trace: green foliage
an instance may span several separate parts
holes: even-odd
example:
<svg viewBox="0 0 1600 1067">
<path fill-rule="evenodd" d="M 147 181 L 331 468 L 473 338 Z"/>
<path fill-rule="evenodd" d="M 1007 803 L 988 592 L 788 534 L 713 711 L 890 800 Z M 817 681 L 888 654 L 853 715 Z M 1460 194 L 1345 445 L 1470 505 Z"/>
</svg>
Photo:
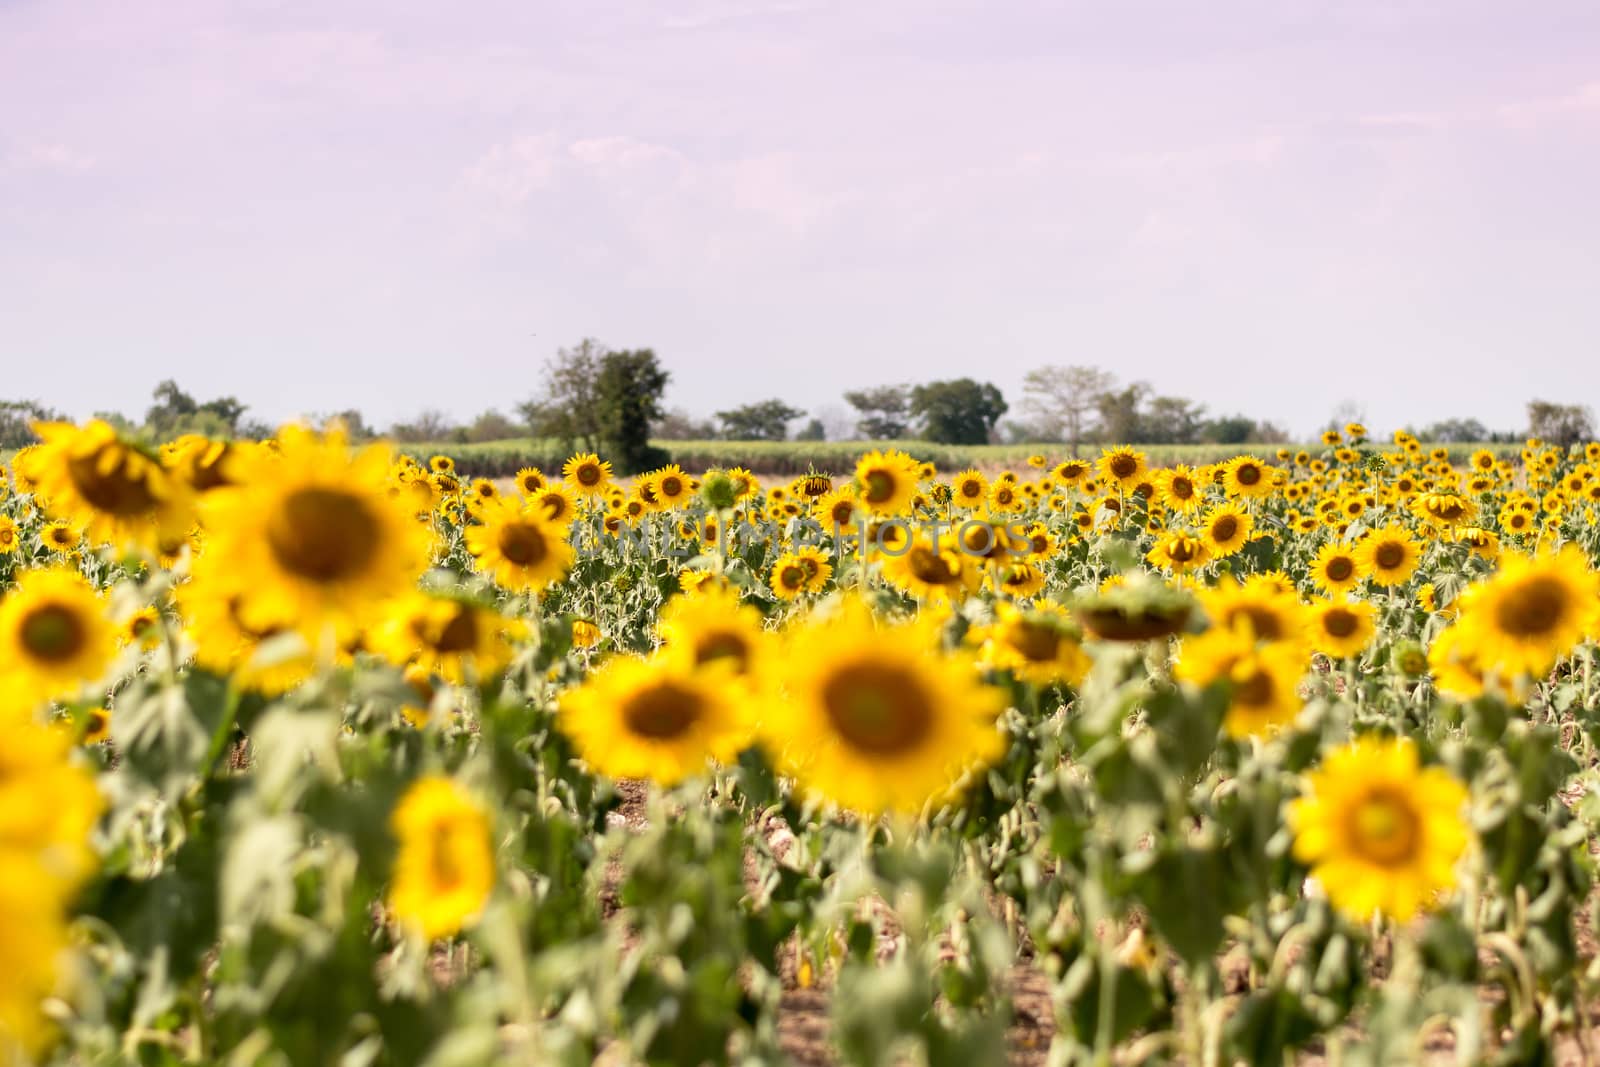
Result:
<svg viewBox="0 0 1600 1067">
<path fill-rule="evenodd" d="M 805 412 L 789 405 L 780 399 L 771 399 L 719 412 L 715 415 L 722 425 L 722 435 L 731 440 L 780 441 L 787 439 L 787 427 L 789 423 L 803 416 Z"/>
<path fill-rule="evenodd" d="M 920 421 L 924 435 L 930 441 L 947 444 L 985 444 L 990 440 L 997 422 L 1008 408 L 998 388 L 989 383 L 979 383 L 969 378 L 913 386 L 910 393 L 911 413 Z"/>
</svg>

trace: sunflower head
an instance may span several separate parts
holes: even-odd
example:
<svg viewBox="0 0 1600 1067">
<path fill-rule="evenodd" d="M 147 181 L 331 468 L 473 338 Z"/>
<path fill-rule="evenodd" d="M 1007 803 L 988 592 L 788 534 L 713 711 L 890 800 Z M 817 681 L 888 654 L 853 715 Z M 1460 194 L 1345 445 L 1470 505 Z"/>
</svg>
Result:
<svg viewBox="0 0 1600 1067">
<path fill-rule="evenodd" d="M 77 572 L 59 568 L 22 571 L 15 587 L 0 600 L 0 714 L 30 712 L 46 701 L 70 696 L 105 672 L 117 648 L 117 635 L 99 595 Z"/>
<path fill-rule="evenodd" d="M 188 486 L 165 468 L 160 457 L 118 435 L 117 430 L 99 419 L 80 428 L 68 423 L 37 423 L 34 428 L 44 443 L 19 453 L 15 461 L 19 475 L 25 475 L 49 514 L 80 529 L 92 544 L 134 545 L 149 550 L 168 530 L 187 529 L 192 521 L 192 495 Z"/>
<path fill-rule="evenodd" d="M 450 778 L 434 776 L 418 780 L 405 792 L 391 817 L 390 826 L 399 846 L 388 904 L 395 917 L 427 941 L 451 935 L 475 922 L 492 892 L 496 876 L 488 811 Z"/>
</svg>

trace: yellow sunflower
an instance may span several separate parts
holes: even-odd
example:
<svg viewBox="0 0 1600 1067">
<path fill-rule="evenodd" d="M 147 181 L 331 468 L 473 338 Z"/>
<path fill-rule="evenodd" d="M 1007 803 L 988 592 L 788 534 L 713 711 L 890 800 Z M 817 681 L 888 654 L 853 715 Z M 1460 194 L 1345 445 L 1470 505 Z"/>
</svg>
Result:
<svg viewBox="0 0 1600 1067">
<path fill-rule="evenodd" d="M 1172 510 L 1185 515 L 1203 506 L 1203 487 L 1195 471 L 1187 465 L 1179 464 L 1171 468 L 1155 472 L 1154 477 L 1161 503 Z"/>
<path fill-rule="evenodd" d="M 983 506 L 988 494 L 988 486 L 987 479 L 975 469 L 969 469 L 956 475 L 950 483 L 951 502 L 954 506 L 963 510 L 970 510 Z"/>
<path fill-rule="evenodd" d="M 663 610 L 657 627 L 667 656 L 678 657 L 695 669 L 716 665 L 726 665 L 734 676 L 748 683 L 757 683 L 766 677 L 771 637 L 765 630 L 761 613 L 753 607 L 742 603 L 739 592 L 714 588 L 698 596 L 672 598 Z"/>
<path fill-rule="evenodd" d="M 1171 531 L 1158 538 L 1155 544 L 1145 556 L 1149 562 L 1174 574 L 1183 574 L 1205 565 L 1210 559 L 1210 550 L 1204 541 L 1185 531 Z"/>
<path fill-rule="evenodd" d="M 533 496 L 547 484 L 548 480 L 544 473 L 537 468 L 531 467 L 526 467 L 518 470 L 514 478 L 518 490 L 525 496 Z"/>
<path fill-rule="evenodd" d="M 563 528 L 569 525 L 576 513 L 576 504 L 572 494 L 564 483 L 550 483 L 533 493 L 525 506 L 537 514 L 548 523 Z"/>
<path fill-rule="evenodd" d="M 1254 456 L 1240 455 L 1222 465 L 1222 485 L 1227 496 L 1252 498 L 1270 495 L 1274 488 L 1271 468 Z"/>
<path fill-rule="evenodd" d="M 562 578 L 573 563 L 576 554 L 567 539 L 567 528 L 547 519 L 536 502 L 520 506 L 508 500 L 499 500 L 485 507 L 481 525 L 468 527 L 464 533 L 468 551 L 476 558 L 480 570 L 506 589 L 514 591 L 537 591 Z"/>
<path fill-rule="evenodd" d="M 1173 674 L 1178 680 L 1202 687 L 1225 681 L 1229 687 L 1229 704 L 1223 722 L 1224 730 L 1232 737 L 1262 736 L 1292 722 L 1302 706 L 1297 690 L 1306 665 L 1301 647 L 1283 643 L 1258 644 L 1247 625 L 1236 628 L 1216 627 L 1206 633 L 1183 640 Z"/>
<path fill-rule="evenodd" d="M 1064 486 L 1069 487 L 1077 486 L 1089 476 L 1092 470 L 1092 465 L 1088 460 L 1070 459 L 1057 464 L 1052 473 L 1053 477 Z"/>
<path fill-rule="evenodd" d="M 252 626 L 242 615 L 243 597 L 230 582 L 225 562 L 204 554 L 195 561 L 193 577 L 175 590 L 175 600 L 184 625 L 184 634 L 196 666 L 219 676 L 230 676 L 238 687 L 274 697 L 293 689 L 314 674 L 318 664 L 310 646 L 299 632 L 281 625 Z"/>
<path fill-rule="evenodd" d="M 595 453 L 580 453 L 569 458 L 563 466 L 562 470 L 565 480 L 579 494 L 585 496 L 594 496 L 604 493 L 612 478 L 612 469 L 610 463 L 602 460 Z"/>
<path fill-rule="evenodd" d="M 1146 479 L 1148 472 L 1148 460 L 1146 455 L 1128 446 L 1120 446 L 1113 449 L 1104 450 L 1098 464 L 1101 476 L 1120 487 L 1124 492 L 1130 490 Z"/>
<path fill-rule="evenodd" d="M 931 530 L 924 528 L 918 530 L 904 551 L 896 555 L 883 554 L 883 575 L 886 580 L 915 597 L 932 602 L 958 602 L 977 590 L 980 580 L 977 562 L 963 554 L 954 532 L 948 530 L 935 539 Z"/>
<path fill-rule="evenodd" d="M 1253 528 L 1253 520 L 1249 513 L 1232 504 L 1220 504 L 1209 510 L 1204 518 L 1200 531 L 1200 538 L 1214 557 L 1223 558 L 1238 552 L 1249 539 Z"/>
<path fill-rule="evenodd" d="M 867 815 L 887 811 L 918 812 L 931 802 L 944 801 L 964 774 L 997 759 L 1006 745 L 997 721 L 1005 702 L 999 691 L 981 684 L 969 653 L 938 654 L 938 633 L 931 621 L 879 628 L 864 605 L 850 601 L 832 618 L 813 620 L 791 632 L 783 658 L 782 697 L 771 708 L 763 730 L 779 767 L 797 780 L 803 792 Z"/>
<path fill-rule="evenodd" d="M 288 427 L 279 433 L 277 452 L 260 450 L 239 464 L 239 485 L 212 490 L 202 498 L 207 536 L 205 554 L 224 563 L 213 573 L 236 594 L 239 614 L 251 629 L 297 628 L 319 649 L 330 627 L 340 641 L 376 618 L 384 601 L 409 590 L 427 564 L 428 531 L 413 518 L 405 504 L 385 491 L 390 455 L 379 445 L 352 451 L 337 432 L 323 437 L 299 427 Z"/>
<path fill-rule="evenodd" d="M 46 523 L 39 533 L 40 542 L 51 551 L 59 553 L 66 553 L 77 547 L 83 539 L 80 533 L 69 524 L 61 521 Z"/>
<path fill-rule="evenodd" d="M 794 553 L 783 553 L 774 561 L 768 584 L 775 594 L 782 599 L 793 600 L 808 590 L 811 582 L 812 568 Z"/>
<path fill-rule="evenodd" d="M 522 625 L 465 599 L 414 591 L 389 605 L 385 619 L 367 635 L 368 648 L 401 668 L 414 664 L 453 684 L 461 685 L 472 679 L 484 684 L 495 678 L 511 659 L 514 640 L 523 629 Z"/>
<path fill-rule="evenodd" d="M 1203 609 L 1215 628 L 1231 630 L 1243 627 L 1254 637 L 1265 641 L 1295 643 L 1306 640 L 1306 611 L 1291 586 L 1287 588 L 1263 576 L 1257 576 L 1241 585 L 1229 576 L 1215 586 L 1199 590 L 1197 594 Z"/>
<path fill-rule="evenodd" d="M 1463 649 L 1482 666 L 1506 677 L 1543 674 L 1581 643 L 1594 612 L 1600 587 L 1581 550 L 1570 545 L 1555 553 L 1536 556 L 1504 555 L 1499 572 L 1480 585 L 1471 588 L 1463 598 L 1458 623 Z"/>
<path fill-rule="evenodd" d="M 1364 575 L 1380 585 L 1391 586 L 1403 584 L 1416 570 L 1421 558 L 1421 548 L 1405 528 L 1391 524 L 1371 531 L 1354 547 L 1353 554 Z"/>
<path fill-rule="evenodd" d="M 1312 647 L 1332 658 L 1342 658 L 1359 654 L 1369 646 L 1376 632 L 1376 609 L 1370 602 L 1341 598 L 1312 603 L 1309 614 L 1313 624 L 1311 640 Z"/>
<path fill-rule="evenodd" d="M 14 588 L 0 598 L 0 715 L 32 712 L 48 701 L 75 695 L 85 684 L 96 680 L 105 672 L 117 650 L 117 631 L 107 616 L 104 603 L 91 586 L 76 572 L 55 568 L 22 571 Z"/>
<path fill-rule="evenodd" d="M 902 452 L 892 450 L 886 453 L 875 450 L 863 455 L 857 463 L 854 476 L 858 499 L 865 508 L 878 515 L 896 515 L 906 511 L 915 495 L 918 482 L 919 466 L 911 457 Z"/>
<path fill-rule="evenodd" d="M 450 936 L 474 923 L 488 900 L 496 879 L 488 811 L 450 778 L 430 775 L 411 784 L 391 815 L 390 828 L 399 844 L 388 902 L 389 909 L 400 922 L 426 940 Z"/>
<path fill-rule="evenodd" d="M 693 494 L 694 486 L 688 475 L 675 463 L 651 474 L 649 480 L 653 493 L 655 505 L 662 509 L 669 509 L 677 506 L 685 501 Z"/>
<path fill-rule="evenodd" d="M 1320 550 L 1311 565 L 1310 574 L 1312 582 L 1330 594 L 1349 592 L 1360 581 L 1360 566 L 1353 552 L 1337 541 L 1330 541 Z"/>
<path fill-rule="evenodd" d="M 1468 791 L 1442 767 L 1420 768 L 1416 749 L 1409 740 L 1363 737 L 1325 756 L 1320 767 L 1307 775 L 1305 795 L 1289 803 L 1286 816 L 1294 836 L 1293 853 L 1311 872 L 1336 907 L 1361 923 L 1379 913 L 1404 923 L 1457 884 L 1456 866 L 1471 842 L 1465 814 Z"/>
<path fill-rule="evenodd" d="M 995 605 L 996 617 L 992 623 L 974 628 L 968 638 L 979 645 L 979 663 L 990 669 L 1011 672 L 1018 680 L 1041 685 L 1049 685 L 1063 682 L 1076 686 L 1081 684 L 1092 663 L 1081 645 L 1081 632 L 1068 612 L 1058 605 L 1046 604 L 1024 610 L 1011 603 L 1001 601 Z"/>
<path fill-rule="evenodd" d="M 187 531 L 193 520 L 192 494 L 187 485 L 167 471 L 158 457 L 121 438 L 109 424 L 97 419 L 80 428 L 68 423 L 37 423 L 34 428 L 44 443 L 18 454 L 15 465 L 34 487 L 47 514 L 75 525 L 93 544 L 134 545 L 151 550 L 165 535 Z"/>
<path fill-rule="evenodd" d="M 0 554 L 14 553 L 18 547 L 18 537 L 16 523 L 8 516 L 0 515 Z"/>
<path fill-rule="evenodd" d="M 573 742 L 582 758 L 598 773 L 617 779 L 648 779 L 667 787 L 703 770 L 709 760 L 730 763 L 752 738 L 745 691 L 730 685 L 732 662 L 713 660 L 698 666 L 675 654 L 642 659 L 626 656 L 611 659 L 590 675 L 581 687 L 563 693 L 559 708 L 558 725 Z"/>
</svg>

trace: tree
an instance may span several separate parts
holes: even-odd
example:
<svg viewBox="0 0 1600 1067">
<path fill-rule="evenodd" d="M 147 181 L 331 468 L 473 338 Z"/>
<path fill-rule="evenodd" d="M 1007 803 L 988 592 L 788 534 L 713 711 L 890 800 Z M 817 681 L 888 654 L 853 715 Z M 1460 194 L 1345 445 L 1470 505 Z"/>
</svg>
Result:
<svg viewBox="0 0 1600 1067">
<path fill-rule="evenodd" d="M 30 426 L 33 421 L 65 421 L 67 416 L 47 408 L 37 401 L 26 400 L 22 401 L 0 401 L 0 448 L 17 449 L 38 443 L 39 439 Z"/>
<path fill-rule="evenodd" d="M 1147 383 L 1136 382 L 1120 390 L 1104 392 L 1095 400 L 1101 439 L 1113 443 L 1138 443 L 1144 429 L 1142 418 L 1142 406 L 1152 390 Z"/>
<path fill-rule="evenodd" d="M 717 413 L 716 417 L 722 424 L 721 437 L 732 440 L 756 440 L 779 441 L 787 439 L 787 423 L 805 415 L 804 411 L 790 406 L 779 399 L 774 398 Z"/>
<path fill-rule="evenodd" d="M 165 437 L 176 429 L 178 422 L 197 413 L 199 405 L 193 397 L 181 389 L 173 379 L 165 379 L 157 385 L 152 394 L 155 403 L 146 411 L 145 424 L 156 436 Z"/>
<path fill-rule="evenodd" d="M 1144 443 L 1159 444 L 1189 444 L 1198 442 L 1205 424 L 1204 407 L 1184 398 L 1167 396 L 1158 396 L 1149 401 L 1148 410 L 1139 415 L 1137 440 Z"/>
<path fill-rule="evenodd" d="M 437 409 L 425 409 L 410 420 L 392 425 L 388 432 L 389 437 L 403 443 L 437 443 L 457 440 L 459 431 L 446 413 Z"/>
<path fill-rule="evenodd" d="M 1490 440 L 1492 434 L 1481 421 L 1475 418 L 1452 418 L 1436 422 L 1425 428 L 1416 435 L 1420 440 L 1447 444 L 1455 443 L 1480 442 Z"/>
<path fill-rule="evenodd" d="M 714 438 L 717 432 L 714 423 L 708 420 L 698 420 L 682 409 L 674 409 L 666 412 L 654 426 L 653 436 L 660 439 L 678 441 L 702 441 Z"/>
<path fill-rule="evenodd" d="M 923 435 L 928 441 L 951 444 L 982 444 L 988 442 L 998 419 L 1007 411 L 1007 405 L 998 389 L 991 383 L 979 383 L 969 377 L 954 380 L 933 382 L 913 387 L 911 391 L 911 412 L 923 424 Z"/>
<path fill-rule="evenodd" d="M 465 436 L 468 442 L 477 443 L 504 440 L 521 436 L 521 426 L 497 410 L 489 409 L 478 415 L 465 430 Z"/>
<path fill-rule="evenodd" d="M 226 396 L 211 400 L 199 405 L 197 414 L 212 414 L 227 427 L 230 435 L 237 431 L 239 422 L 248 406 L 231 396 Z"/>
<path fill-rule="evenodd" d="M 828 437 L 826 427 L 820 418 L 812 418 L 795 436 L 796 441 L 826 441 Z"/>
<path fill-rule="evenodd" d="M 903 385 L 884 385 L 862 390 L 846 392 L 843 397 L 859 414 L 855 428 L 864 438 L 876 440 L 893 440 L 905 437 L 910 428 L 910 388 Z"/>
<path fill-rule="evenodd" d="M 1255 420 L 1243 415 L 1221 416 L 1207 420 L 1201 429 L 1200 440 L 1206 443 L 1228 445 L 1242 444 L 1250 441 L 1256 429 Z"/>
<path fill-rule="evenodd" d="M 1591 440 L 1595 437 L 1594 417 L 1592 411 L 1585 405 L 1564 405 L 1545 401 L 1535 400 L 1528 403 L 1527 410 L 1529 436 L 1563 447 Z"/>
<path fill-rule="evenodd" d="M 377 433 L 368 425 L 361 411 L 353 408 L 325 414 L 313 414 L 306 417 L 310 424 L 324 431 L 336 423 L 342 426 L 349 441 L 362 441 L 371 439 Z"/>
<path fill-rule="evenodd" d="M 662 416 L 660 401 L 671 375 L 662 367 L 651 349 L 607 352 L 600 361 L 599 372 L 594 382 L 595 410 L 598 417 L 600 451 L 624 476 L 663 465 L 669 459 L 666 452 L 651 445 L 649 439 L 652 424 Z"/>
<path fill-rule="evenodd" d="M 1023 381 L 1024 398 L 1020 409 L 1029 416 L 1043 440 L 1065 440 L 1076 455 L 1080 442 L 1091 438 L 1099 398 L 1113 387 L 1114 379 L 1112 375 L 1096 367 L 1082 366 L 1047 366 L 1028 372 Z"/>
<path fill-rule="evenodd" d="M 586 338 L 575 347 L 561 349 L 545 366 L 545 375 L 540 395 L 517 406 L 517 413 L 527 425 L 532 436 L 555 438 L 568 450 L 594 451 L 599 448 L 602 434 L 598 405 L 598 384 L 603 362 L 609 353 L 605 345 L 592 338 Z"/>
</svg>

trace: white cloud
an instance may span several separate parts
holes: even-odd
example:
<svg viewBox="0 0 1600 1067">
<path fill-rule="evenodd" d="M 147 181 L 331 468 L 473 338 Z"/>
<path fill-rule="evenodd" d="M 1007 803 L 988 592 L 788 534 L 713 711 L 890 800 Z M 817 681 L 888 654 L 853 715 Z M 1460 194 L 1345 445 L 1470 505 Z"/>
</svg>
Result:
<svg viewBox="0 0 1600 1067">
<path fill-rule="evenodd" d="M 495 144 L 461 174 L 457 186 L 469 196 L 492 208 L 513 208 L 523 205 L 537 191 L 548 185 L 555 171 L 557 156 L 550 138 L 543 134 L 518 137 Z"/>
</svg>

